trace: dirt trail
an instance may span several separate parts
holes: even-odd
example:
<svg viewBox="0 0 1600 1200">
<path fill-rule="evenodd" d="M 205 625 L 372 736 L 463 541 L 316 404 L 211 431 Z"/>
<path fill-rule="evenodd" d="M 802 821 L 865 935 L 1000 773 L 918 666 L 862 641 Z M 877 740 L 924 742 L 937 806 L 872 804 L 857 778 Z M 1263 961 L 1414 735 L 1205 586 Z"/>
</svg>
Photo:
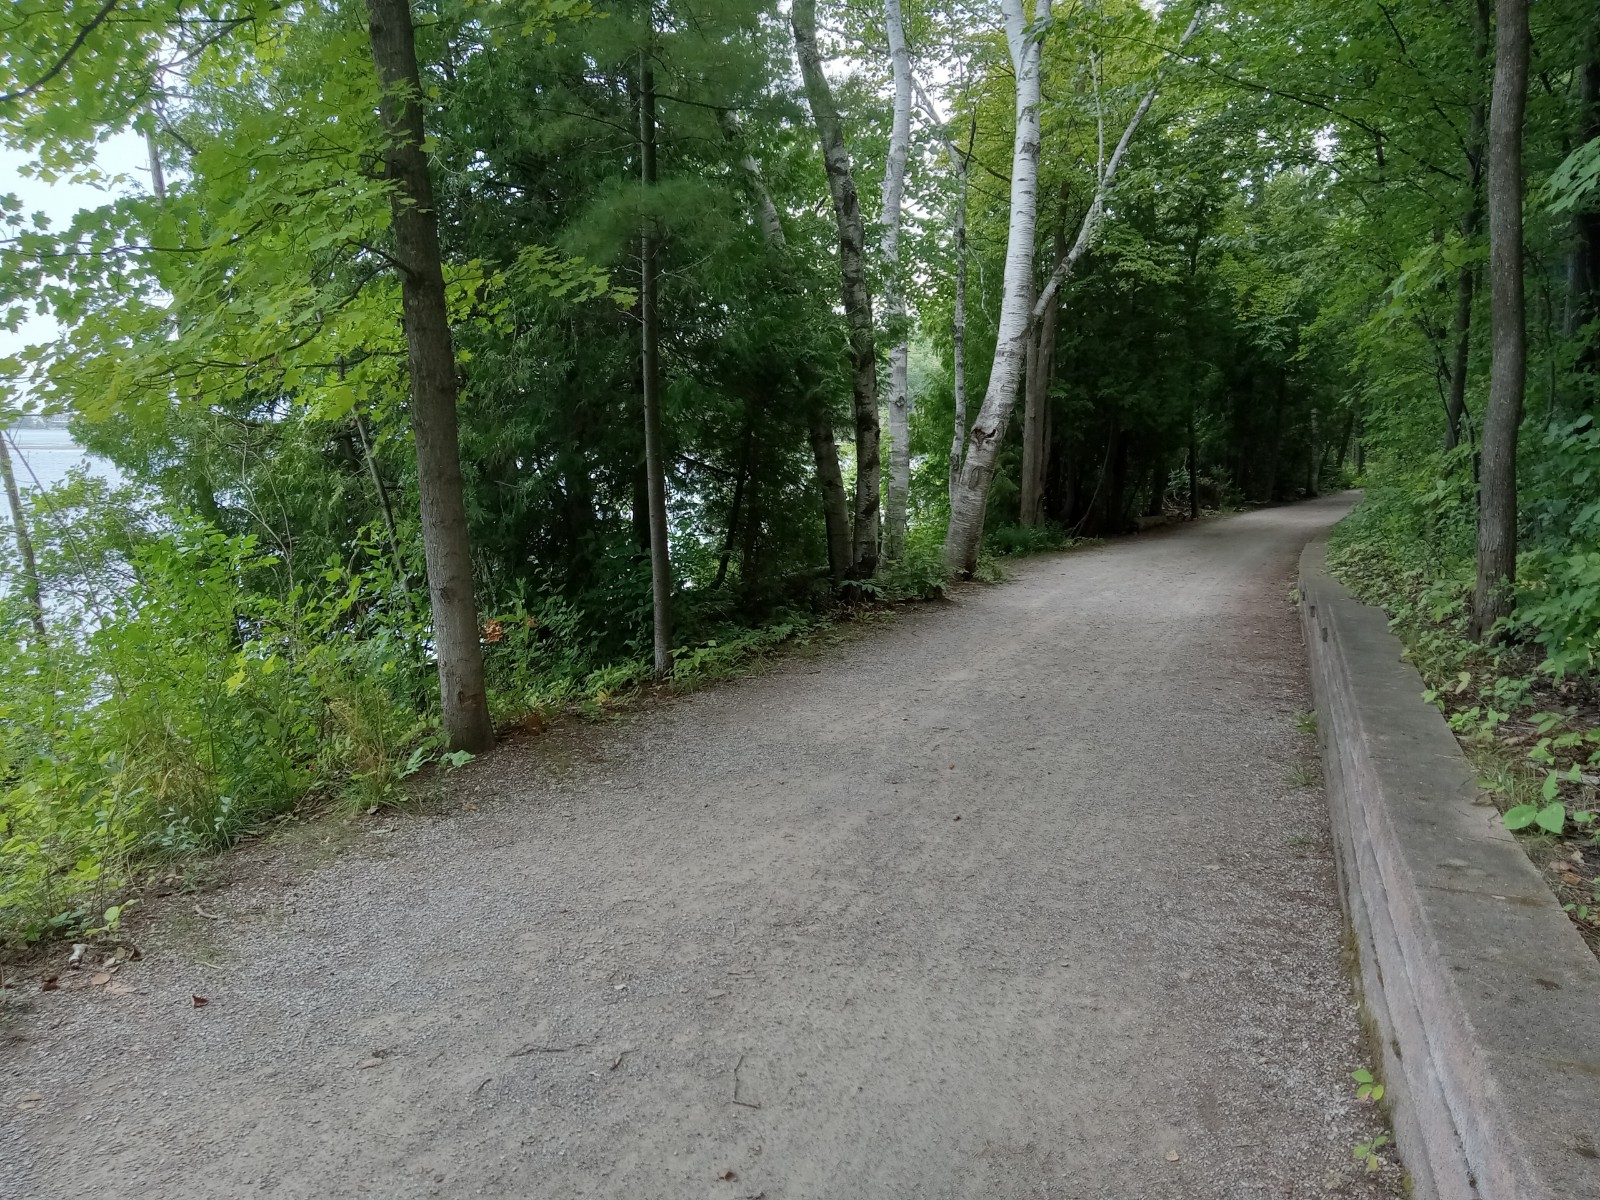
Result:
<svg viewBox="0 0 1600 1200">
<path fill-rule="evenodd" d="M 1309 706 L 1306 666 L 1288 593 L 1298 549 L 1346 508 L 1330 498 L 1029 561 L 1007 586 L 970 589 L 839 648 L 639 714 L 620 728 L 580 730 L 499 754 L 452 777 L 462 812 L 402 821 L 289 884 L 208 896 L 207 943 L 177 929 L 127 972 L 123 996 L 42 994 L 0 1031 L 0 1193 L 7 1197 L 701 1197 L 840 1200 L 910 1197 L 1203 1198 L 1395 1195 L 1394 1171 L 1358 1176 L 1350 1148 L 1379 1129 L 1348 1078 L 1361 1059 L 1322 795 L 1294 775 L 1315 753 L 1293 716 Z"/>
</svg>

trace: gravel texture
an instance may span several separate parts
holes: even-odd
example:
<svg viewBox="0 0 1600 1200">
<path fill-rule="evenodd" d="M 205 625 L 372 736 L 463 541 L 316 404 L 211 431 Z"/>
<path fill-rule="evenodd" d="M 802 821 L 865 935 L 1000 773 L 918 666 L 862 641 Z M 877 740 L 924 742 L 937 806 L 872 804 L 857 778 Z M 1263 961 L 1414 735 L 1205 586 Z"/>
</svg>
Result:
<svg viewBox="0 0 1600 1200">
<path fill-rule="evenodd" d="M 1343 513 L 1348 501 L 1327 498 L 1027 561 L 1006 586 L 976 588 L 758 675 L 638 712 L 618 725 L 573 729 L 514 745 L 447 777 L 448 813 L 383 821 L 319 866 L 291 869 L 264 852 L 261 876 L 159 920 L 113 985 L 34 994 L 0 1026 L 0 1195 L 8 1197 L 706 1197 L 745 1198 L 1038 1197 L 1172 1200 L 1399 1195 L 1398 1169 L 1360 1170 L 1351 1147 L 1383 1129 L 1348 1077 L 1363 1061 L 1322 793 L 1312 783 L 1315 739 L 1296 730 L 1295 714 L 1310 707 L 1303 649 L 1289 593 L 1299 547 Z"/>
</svg>

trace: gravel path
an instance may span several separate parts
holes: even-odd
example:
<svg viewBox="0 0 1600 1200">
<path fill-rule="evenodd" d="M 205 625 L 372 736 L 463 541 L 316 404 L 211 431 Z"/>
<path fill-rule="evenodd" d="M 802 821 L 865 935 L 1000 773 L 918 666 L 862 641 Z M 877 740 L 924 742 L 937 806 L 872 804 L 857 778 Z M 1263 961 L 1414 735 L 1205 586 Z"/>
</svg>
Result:
<svg viewBox="0 0 1600 1200">
<path fill-rule="evenodd" d="M 1362 1060 L 1322 794 L 1305 776 L 1316 749 L 1294 720 L 1309 704 L 1306 666 L 1288 590 L 1298 549 L 1346 508 L 1330 498 L 1027 561 L 1007 586 L 976 588 L 763 674 L 637 713 L 619 726 L 581 728 L 512 747 L 449 777 L 450 813 L 387 821 L 317 868 L 290 870 L 263 851 L 262 879 L 204 898 L 205 916 L 162 920 L 112 988 L 38 994 L 0 1026 L 0 1194 L 9 1197 L 691 1197 L 831 1200 L 977 1196 L 1177 1200 L 1398 1195 L 1396 1169 L 1358 1173 L 1350 1148 L 1381 1128 L 1348 1079 Z"/>
</svg>

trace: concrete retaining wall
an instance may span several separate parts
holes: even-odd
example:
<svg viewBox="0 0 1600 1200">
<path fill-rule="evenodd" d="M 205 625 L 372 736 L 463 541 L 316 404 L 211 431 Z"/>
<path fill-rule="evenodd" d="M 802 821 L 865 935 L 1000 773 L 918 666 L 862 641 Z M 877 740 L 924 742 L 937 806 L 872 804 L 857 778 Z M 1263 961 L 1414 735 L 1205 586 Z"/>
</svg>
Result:
<svg viewBox="0 0 1600 1200">
<path fill-rule="evenodd" d="M 1319 542 L 1301 557 L 1300 592 L 1342 888 L 1359 955 L 1362 996 L 1377 1033 L 1398 1148 L 1421 1200 L 1600 1200 L 1600 968 L 1540 876 L 1475 787 L 1474 774 L 1440 714 L 1420 698 L 1424 685 L 1379 610 L 1359 603 L 1326 573 Z"/>
</svg>

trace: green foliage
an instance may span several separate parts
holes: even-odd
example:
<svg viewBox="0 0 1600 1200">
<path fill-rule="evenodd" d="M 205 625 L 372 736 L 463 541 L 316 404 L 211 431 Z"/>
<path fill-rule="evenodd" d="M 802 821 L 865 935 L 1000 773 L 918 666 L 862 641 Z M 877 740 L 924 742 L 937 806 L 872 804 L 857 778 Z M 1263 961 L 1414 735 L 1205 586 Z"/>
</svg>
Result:
<svg viewBox="0 0 1600 1200">
<path fill-rule="evenodd" d="M 1053 523 L 1043 523 L 1033 526 L 1007 525 L 989 529 L 985 537 L 985 548 L 992 554 L 1002 557 L 1027 555 L 1072 548 L 1078 541 L 1063 528 Z"/>
<path fill-rule="evenodd" d="M 394 651 L 405 630 L 379 629 L 374 615 L 388 584 L 381 569 L 361 575 L 330 567 L 326 588 L 314 594 L 293 586 L 276 594 L 249 583 L 281 574 L 282 560 L 249 535 L 227 536 L 131 493 L 115 494 L 81 481 L 40 500 L 37 533 L 42 567 L 58 599 L 48 642 L 37 639 L 16 602 L 0 604 L 0 930 L 27 937 L 84 924 L 129 886 L 137 864 L 195 854 L 232 843 L 265 818 L 294 806 L 308 793 L 359 792 L 361 801 L 376 804 L 392 793 L 406 746 L 421 730 L 406 693 L 422 668 Z"/>
<path fill-rule="evenodd" d="M 1362 1068 L 1353 1072 L 1351 1078 L 1358 1084 L 1357 1093 L 1357 1098 L 1363 1100 L 1369 1100 L 1375 1103 L 1382 1100 L 1385 1093 L 1384 1085 L 1376 1081 L 1371 1071 Z"/>
<path fill-rule="evenodd" d="M 1390 1140 L 1387 1135 L 1378 1135 L 1369 1141 L 1357 1144 L 1352 1151 L 1354 1157 L 1363 1164 L 1368 1172 L 1375 1172 L 1381 1168 L 1383 1160 L 1380 1153 Z"/>
</svg>

